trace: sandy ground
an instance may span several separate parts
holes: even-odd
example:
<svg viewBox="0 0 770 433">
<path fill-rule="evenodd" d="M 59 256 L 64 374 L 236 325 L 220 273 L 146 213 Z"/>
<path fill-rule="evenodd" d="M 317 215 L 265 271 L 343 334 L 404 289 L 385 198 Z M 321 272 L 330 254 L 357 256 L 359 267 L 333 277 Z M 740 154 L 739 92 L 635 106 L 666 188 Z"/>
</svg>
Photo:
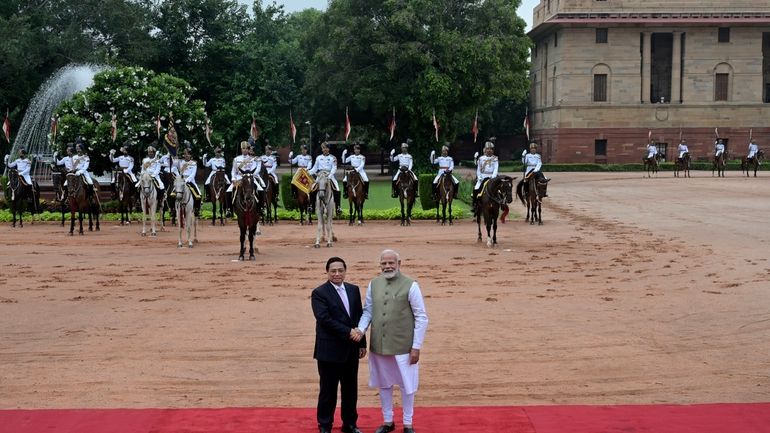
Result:
<svg viewBox="0 0 770 433">
<path fill-rule="evenodd" d="M 285 222 L 263 229 L 257 263 L 237 263 L 237 224 L 220 227 L 202 226 L 195 249 L 176 249 L 176 233 L 163 233 L 156 239 L 139 237 L 140 224 L 122 227 L 106 222 L 100 232 L 70 238 L 60 226 L 45 224 L 26 225 L 22 230 L 0 225 L 0 408 L 288 406 L 314 407 L 318 377 L 312 354 L 314 326 L 309 297 L 311 289 L 324 281 L 324 262 L 332 255 L 342 255 L 349 264 L 348 281 L 364 286 L 377 272 L 378 251 L 389 246 L 402 252 L 404 272 L 421 282 L 431 322 L 423 351 L 418 405 L 467 405 L 770 402 L 770 225 L 770 178 L 745 179 L 732 172 L 723 180 L 698 172 L 693 179 L 644 178 L 638 173 L 604 174 L 554 174 L 544 212 L 545 226 L 531 226 L 516 218 L 500 227 L 495 250 L 476 242 L 476 225 L 466 220 L 446 228 L 424 220 L 404 229 L 395 222 L 371 222 L 362 227 L 335 226 L 339 242 L 332 248 L 311 249 L 316 229 Z M 361 364 L 360 406 L 378 406 L 376 393 L 366 387 L 367 367 Z"/>
</svg>

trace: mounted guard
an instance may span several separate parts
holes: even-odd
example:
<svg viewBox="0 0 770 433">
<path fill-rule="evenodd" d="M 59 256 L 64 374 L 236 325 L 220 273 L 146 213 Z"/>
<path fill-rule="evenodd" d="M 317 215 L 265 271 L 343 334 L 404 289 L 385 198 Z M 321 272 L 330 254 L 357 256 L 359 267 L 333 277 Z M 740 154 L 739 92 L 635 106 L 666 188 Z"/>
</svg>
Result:
<svg viewBox="0 0 770 433">
<path fill-rule="evenodd" d="M 395 156 L 395 149 L 392 149 L 390 153 L 390 158 L 391 162 L 397 162 L 399 166 L 399 169 L 392 179 L 392 198 L 398 198 L 398 189 L 397 185 L 398 179 L 402 172 L 402 168 L 405 167 L 405 172 L 413 178 L 415 187 L 414 193 L 415 197 L 418 197 L 418 177 L 412 172 L 413 164 L 413 158 L 408 151 L 408 143 L 401 143 L 401 153 Z"/>
<path fill-rule="evenodd" d="M 172 167 L 172 172 L 176 177 L 181 176 L 184 180 L 186 186 L 192 194 L 193 198 L 193 206 L 196 218 L 200 217 L 201 198 L 201 194 L 196 182 L 195 179 L 197 172 L 197 161 L 193 160 L 191 150 L 189 147 L 185 147 L 183 154 L 183 159 Z M 172 198 L 176 196 L 176 191 L 171 194 Z"/>
<path fill-rule="evenodd" d="M 430 161 L 432 165 L 438 165 L 439 169 L 437 174 L 434 179 L 432 185 L 432 189 L 434 201 L 438 201 L 438 183 L 442 175 L 450 176 L 452 180 L 454 189 L 453 194 L 456 198 L 459 182 L 459 181 L 452 173 L 454 166 L 454 162 L 452 157 L 448 155 L 449 147 L 444 145 L 441 150 L 441 156 L 435 158 L 435 151 L 432 151 L 430 157 Z"/>
<path fill-rule="evenodd" d="M 474 216 L 478 215 L 478 197 L 485 184 L 492 178 L 497 177 L 499 164 L 498 157 L 494 153 L 494 145 L 491 141 L 487 141 L 484 146 L 484 155 L 480 156 L 477 161 L 477 170 L 476 174 L 477 178 L 476 183 L 474 187 L 472 199 L 472 204 L 474 211 Z"/>
<path fill-rule="evenodd" d="M 215 149 L 215 157 L 207 160 L 207 154 L 204 154 L 202 158 L 204 168 L 205 167 L 209 167 L 211 171 L 210 172 L 204 184 L 207 189 L 216 173 L 220 170 L 224 171 L 226 168 L 226 161 L 223 156 L 223 152 L 221 147 L 217 146 Z M 227 185 L 229 186 L 231 183 L 227 175 L 225 174 L 224 178 Z"/>
<path fill-rule="evenodd" d="M 542 160 L 540 155 L 538 152 L 538 143 L 532 142 L 529 147 L 529 153 L 525 153 L 522 157 L 522 162 L 525 167 L 524 178 L 523 180 L 526 186 L 531 176 L 532 178 L 534 176 L 536 182 L 545 184 L 544 193 L 541 198 L 548 197 L 547 192 L 547 184 L 550 180 L 542 172 Z"/>
<path fill-rule="evenodd" d="M 353 147 L 353 154 L 346 157 L 347 149 L 344 150 L 342 156 L 343 164 L 350 164 L 351 168 L 359 174 L 364 184 L 364 198 L 368 200 L 369 186 L 369 180 L 365 170 L 365 156 L 361 154 L 361 149 L 359 144 L 355 144 Z M 348 199 L 347 187 L 348 177 L 347 179 L 347 172 L 343 180 L 343 197 Z"/>
<path fill-rule="evenodd" d="M 115 149 L 111 149 L 109 153 L 109 160 L 114 164 L 118 164 L 119 170 L 126 174 L 130 178 L 132 183 L 137 184 L 138 181 L 133 172 L 134 164 L 134 158 L 130 156 L 128 151 L 130 144 L 130 140 L 120 147 L 121 156 L 120 154 L 117 158 L 113 157 L 116 152 Z M 113 177 L 112 185 L 114 190 L 115 182 L 115 178 Z"/>
<path fill-rule="evenodd" d="M 232 182 L 226 191 L 230 193 L 237 189 L 243 177 L 241 171 L 254 173 L 258 173 L 261 169 L 261 161 L 253 155 L 251 145 L 246 141 L 242 141 L 240 146 L 241 148 L 241 155 L 236 156 L 233 160 L 231 175 Z M 258 176 L 253 176 L 252 178 L 258 192 L 264 191 L 264 186 Z"/>
<path fill-rule="evenodd" d="M 308 173 L 314 176 L 321 171 L 327 171 L 329 180 L 330 180 L 333 186 L 336 209 L 336 213 L 341 213 L 340 204 L 340 192 L 338 183 L 335 177 L 335 175 L 337 168 L 337 161 L 335 156 L 330 154 L 330 149 L 327 143 L 321 144 L 322 154 L 317 156 L 315 163 Z M 311 191 L 311 204 L 315 202 L 317 188 L 314 184 L 314 188 Z"/>
<path fill-rule="evenodd" d="M 140 174 L 146 172 L 147 172 L 152 176 L 156 183 L 157 188 L 160 190 L 164 190 L 164 184 L 160 177 L 160 173 L 162 168 L 162 164 L 156 153 L 156 149 L 152 146 L 147 147 L 147 156 L 142 161 L 142 166 Z M 139 188 L 141 183 L 135 182 L 135 187 Z"/>
<path fill-rule="evenodd" d="M 75 148 L 77 153 L 73 158 L 73 169 L 75 173 L 84 182 L 89 200 L 93 199 L 95 195 L 93 180 L 88 170 L 90 165 L 90 159 L 86 152 L 86 145 L 82 143 L 78 143 Z"/>
</svg>

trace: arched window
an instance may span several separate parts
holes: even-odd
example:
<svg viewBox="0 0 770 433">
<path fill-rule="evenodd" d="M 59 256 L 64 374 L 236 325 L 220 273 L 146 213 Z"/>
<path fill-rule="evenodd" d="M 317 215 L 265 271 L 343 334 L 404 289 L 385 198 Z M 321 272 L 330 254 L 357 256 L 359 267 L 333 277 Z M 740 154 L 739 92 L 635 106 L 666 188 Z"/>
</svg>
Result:
<svg viewBox="0 0 770 433">
<path fill-rule="evenodd" d="M 592 101 L 597 102 L 610 102 L 610 85 L 611 71 L 608 65 L 604 64 L 598 64 L 593 67 L 592 72 L 593 81 L 592 86 Z"/>
<path fill-rule="evenodd" d="M 731 65 L 727 63 L 720 63 L 715 66 L 714 71 L 714 101 L 728 101 L 731 99 L 732 85 L 733 69 Z"/>
</svg>

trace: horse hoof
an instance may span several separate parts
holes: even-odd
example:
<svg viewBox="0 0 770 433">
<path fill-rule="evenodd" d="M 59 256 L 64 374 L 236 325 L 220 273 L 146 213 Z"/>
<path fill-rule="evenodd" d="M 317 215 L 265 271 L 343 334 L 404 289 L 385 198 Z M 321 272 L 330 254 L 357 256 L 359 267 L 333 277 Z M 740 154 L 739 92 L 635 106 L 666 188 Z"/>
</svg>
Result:
<svg viewBox="0 0 770 433">
<path fill-rule="evenodd" d="M 189 243 L 188 246 L 188 248 L 193 248 L 193 243 Z"/>
<path fill-rule="evenodd" d="M 238 260 L 240 261 L 244 261 L 244 256 L 239 256 Z"/>
<path fill-rule="evenodd" d="M 72 236 L 75 234 L 72 232 L 70 232 L 69 235 Z"/>
<path fill-rule="evenodd" d="M 489 248 L 492 248 L 493 246 L 493 244 L 491 240 L 488 240 L 486 243 Z"/>
<path fill-rule="evenodd" d="M 179 243 L 178 244 L 178 248 L 183 248 L 183 244 L 181 242 Z"/>
<path fill-rule="evenodd" d="M 538 225 L 541 226 L 544 224 L 542 222 L 538 222 Z"/>
<path fill-rule="evenodd" d="M 316 243 L 314 246 L 314 248 L 320 248 L 320 244 Z"/>
<path fill-rule="evenodd" d="M 254 255 L 250 255 L 249 258 L 250 261 L 256 261 L 256 257 Z"/>
<path fill-rule="evenodd" d="M 358 221 L 357 224 L 359 226 L 363 225 L 363 222 L 362 221 Z"/>
<path fill-rule="evenodd" d="M 327 243 L 326 247 L 328 248 L 332 247 L 332 243 Z"/>
<path fill-rule="evenodd" d="M 146 232 L 142 232 L 141 235 L 142 237 L 146 237 L 147 236 Z"/>
<path fill-rule="evenodd" d="M 152 237 L 157 237 L 157 233 L 153 231 L 151 234 Z"/>
</svg>

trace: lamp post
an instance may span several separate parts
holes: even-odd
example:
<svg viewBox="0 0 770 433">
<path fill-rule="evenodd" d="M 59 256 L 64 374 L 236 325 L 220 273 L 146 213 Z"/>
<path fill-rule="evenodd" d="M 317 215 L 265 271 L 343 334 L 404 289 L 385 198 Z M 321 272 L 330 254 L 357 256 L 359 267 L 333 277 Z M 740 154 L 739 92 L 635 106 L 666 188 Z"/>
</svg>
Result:
<svg viewBox="0 0 770 433">
<path fill-rule="evenodd" d="M 309 126 L 309 153 L 311 156 L 311 158 L 313 154 L 312 152 L 313 148 L 312 133 L 312 127 L 311 120 L 310 122 L 309 120 L 304 123 Z"/>
</svg>

